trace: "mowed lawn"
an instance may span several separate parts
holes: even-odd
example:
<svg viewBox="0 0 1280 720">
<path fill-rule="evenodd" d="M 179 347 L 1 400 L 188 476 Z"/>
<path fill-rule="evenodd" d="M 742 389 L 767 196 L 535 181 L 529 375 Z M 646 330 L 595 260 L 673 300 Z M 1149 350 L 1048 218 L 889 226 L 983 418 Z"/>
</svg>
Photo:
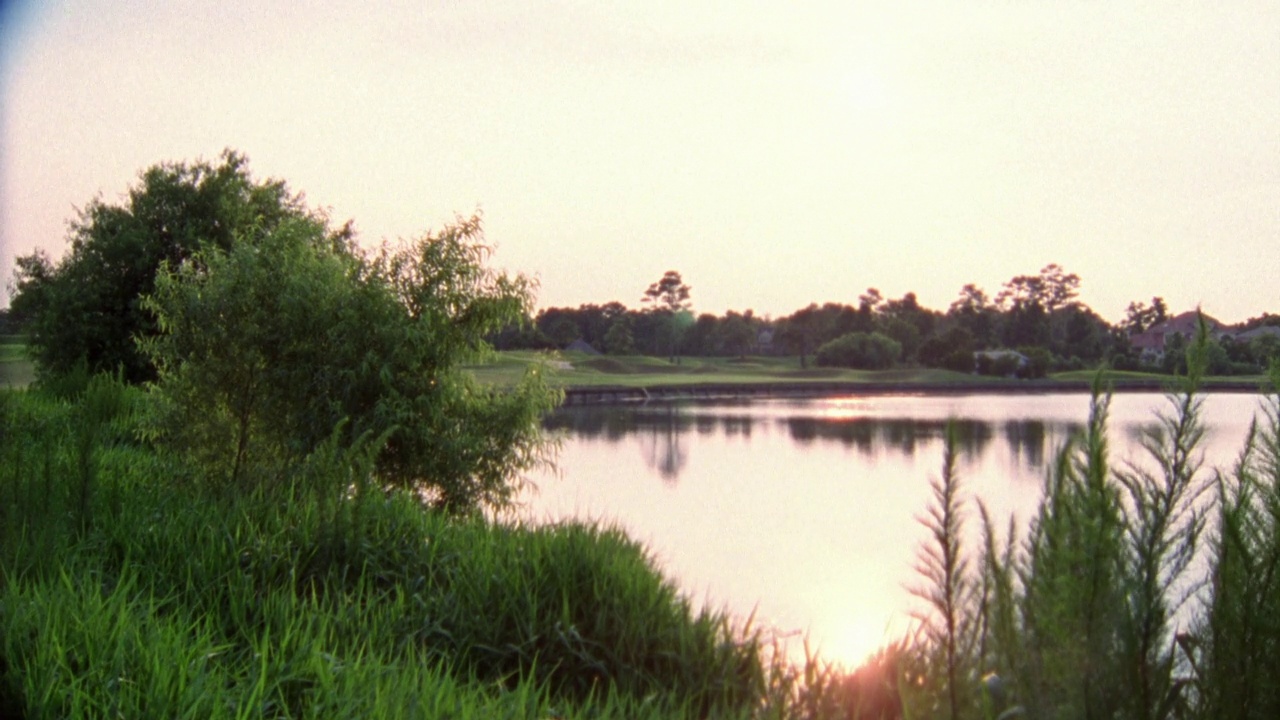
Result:
<svg viewBox="0 0 1280 720">
<path fill-rule="evenodd" d="M 0 387 L 23 387 L 34 381 L 35 374 L 33 366 L 26 354 L 26 347 L 19 337 L 0 335 Z"/>
<path fill-rule="evenodd" d="M 993 379 L 944 370 L 911 368 L 877 371 L 844 370 L 835 368 L 801 367 L 798 357 L 695 358 L 685 357 L 674 363 L 664 358 L 641 356 L 595 356 L 574 352 L 511 351 L 499 353 L 490 363 L 466 367 L 483 383 L 500 385 L 513 384 L 531 367 L 550 375 L 554 381 L 567 387 L 597 387 L 606 386 L 639 387 L 693 385 L 781 383 L 866 383 L 951 384 L 990 383 Z"/>
<path fill-rule="evenodd" d="M 496 385 L 513 385 L 530 367 L 548 373 L 554 382 L 565 387 L 643 387 L 785 383 L 831 383 L 877 385 L 920 385 L 923 389 L 960 386 L 973 386 L 984 390 L 1007 385 L 1011 389 L 1029 389 L 1039 385 L 1055 390 L 1066 384 L 1086 391 L 1096 377 L 1097 370 L 1081 370 L 1052 373 L 1045 380 L 1035 381 L 1000 378 L 929 368 L 901 368 L 879 371 L 847 370 L 835 368 L 801 367 L 798 357 L 751 356 L 744 358 L 682 358 L 675 364 L 664 358 L 644 356 L 595 356 L 577 352 L 551 351 L 509 351 L 497 353 L 489 363 L 466 366 L 482 383 Z M 1103 374 L 1103 381 L 1119 389 L 1159 390 L 1173 382 L 1172 376 L 1149 373 L 1107 370 Z M 1234 389 L 1261 387 L 1266 381 L 1265 375 L 1206 378 L 1205 386 L 1210 389 L 1218 385 Z"/>
</svg>

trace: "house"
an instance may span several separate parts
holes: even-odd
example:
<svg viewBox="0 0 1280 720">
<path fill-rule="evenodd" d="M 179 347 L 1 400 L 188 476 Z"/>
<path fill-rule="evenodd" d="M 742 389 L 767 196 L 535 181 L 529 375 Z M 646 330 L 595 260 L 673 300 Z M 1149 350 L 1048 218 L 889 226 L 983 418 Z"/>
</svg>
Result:
<svg viewBox="0 0 1280 720">
<path fill-rule="evenodd" d="M 1239 343 L 1248 343 L 1257 338 L 1265 336 L 1280 337 L 1280 326 L 1268 325 L 1264 325 L 1236 334 L 1234 339 Z"/>
<path fill-rule="evenodd" d="M 590 355 L 601 355 L 601 352 L 580 338 L 575 340 L 564 348 L 565 351 L 574 352 L 581 352 Z"/>
<path fill-rule="evenodd" d="M 1210 336 L 1218 339 L 1231 334 L 1219 321 L 1207 315 L 1202 315 L 1197 311 L 1187 311 L 1155 325 L 1143 332 L 1130 336 L 1131 347 L 1145 360 L 1157 362 L 1163 358 L 1164 350 L 1168 343 L 1174 335 L 1180 335 L 1185 341 L 1195 336 L 1197 330 L 1198 318 L 1203 317 Z"/>
<path fill-rule="evenodd" d="M 756 339 L 756 352 L 761 355 L 772 355 L 774 352 L 774 331 L 770 328 L 765 327 L 758 331 Z"/>
<path fill-rule="evenodd" d="M 1026 370 L 1030 363 L 1030 359 L 1022 353 L 1012 350 L 1003 349 L 999 350 L 987 350 L 977 351 L 973 353 L 975 364 L 975 374 L 990 375 L 1013 377 Z"/>
</svg>

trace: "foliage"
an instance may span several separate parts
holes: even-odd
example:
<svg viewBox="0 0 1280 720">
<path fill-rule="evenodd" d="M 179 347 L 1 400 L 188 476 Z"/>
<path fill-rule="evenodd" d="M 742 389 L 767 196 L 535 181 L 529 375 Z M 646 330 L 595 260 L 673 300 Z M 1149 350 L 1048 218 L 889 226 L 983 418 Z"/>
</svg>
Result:
<svg viewBox="0 0 1280 720">
<path fill-rule="evenodd" d="M 641 299 L 650 309 L 650 316 L 656 332 L 652 333 L 655 355 L 660 347 L 665 347 L 668 355 L 673 362 L 677 361 L 679 353 L 678 348 L 685 330 L 694 322 L 689 311 L 691 304 L 689 300 L 691 288 L 685 284 L 677 271 L 669 270 L 645 291 Z"/>
<path fill-rule="evenodd" d="M 155 313 L 164 332 L 143 344 L 160 375 L 151 388 L 155 404 L 149 431 L 155 439 L 197 463 L 207 478 L 236 490 L 286 482 L 295 463 L 321 445 L 341 424 L 343 442 L 349 445 L 366 436 L 385 438 L 376 466 L 382 483 L 425 491 L 432 503 L 456 511 L 508 502 L 517 475 L 542 457 L 539 417 L 557 401 L 536 367 L 509 392 L 480 387 L 459 365 L 485 356 L 484 336 L 523 316 L 532 302 L 532 287 L 528 279 L 496 274 L 482 266 L 487 253 L 478 216 L 398 247 L 384 246 L 372 256 L 325 244 L 314 224 L 288 221 L 257 239 L 241 239 L 227 252 L 206 249 L 181 266 L 163 268 L 147 307 Z"/>
<path fill-rule="evenodd" d="M 614 320 L 603 340 L 606 353 L 612 355 L 632 355 L 636 353 L 636 344 L 632 333 L 631 322 L 625 315 Z"/>
<path fill-rule="evenodd" d="M 130 383 L 153 379 L 156 370 L 135 346 L 135 338 L 154 337 L 158 325 L 140 300 L 153 291 L 156 273 L 163 264 L 178 265 L 205 248 L 229 249 L 236 240 L 260 237 L 286 222 L 307 224 L 325 242 L 341 245 L 350 237 L 349 228 L 330 229 L 324 215 L 310 210 L 280 180 L 257 181 L 250 175 L 245 157 L 229 150 L 223 152 L 218 162 L 164 163 L 147 169 L 122 203 L 112 204 L 94 198 L 70 225 L 70 252 L 56 263 L 40 252 L 17 259 L 13 313 L 23 320 L 32 353 L 42 376 L 67 372 L 82 358 L 92 371 L 113 372 L 120 368 Z"/>
<path fill-rule="evenodd" d="M 1280 364 L 1272 364 L 1269 375 L 1270 385 L 1263 424 L 1254 426 L 1236 464 L 1230 472 L 1217 472 L 1214 485 L 1217 510 L 1216 527 L 1210 538 L 1209 597 L 1201 623 L 1186 643 L 1192 651 L 1204 717 L 1241 719 L 1274 717 L 1280 714 L 1280 688 L 1275 681 L 1279 671 L 1275 649 L 1280 646 L 1280 518 Z"/>
<path fill-rule="evenodd" d="M 1260 593 L 1276 597 L 1268 569 L 1276 564 L 1275 519 L 1258 501 L 1274 483 L 1256 480 L 1279 465 L 1254 461 L 1259 434 L 1252 437 L 1232 479 L 1218 475 L 1220 527 L 1210 564 L 1213 590 L 1202 625 L 1195 633 L 1175 634 L 1175 620 L 1198 585 L 1196 563 L 1207 518 L 1199 446 L 1204 436 L 1199 394 L 1211 343 L 1203 321 L 1187 355 L 1189 372 L 1168 399 L 1170 407 L 1144 435 L 1145 461 L 1115 468 L 1109 457 L 1107 432 L 1110 398 L 1096 381 L 1086 430 L 1063 448 L 1047 474 L 1040 507 L 1023 537 L 1011 523 L 1004 543 L 998 541 L 989 513 L 981 506 L 983 545 L 973 572 L 957 561 L 963 530 L 956 519 L 964 513 L 954 500 L 950 448 L 927 521 L 934 537 L 920 569 L 927 584 L 922 594 L 934 608 L 920 642 L 909 645 L 909 668 L 935 668 L 926 678 L 947 678 L 946 687 L 928 691 L 929 683 L 908 684 L 925 717 L 955 717 L 958 706 L 971 718 L 1023 712 L 1027 717 L 1076 718 L 1271 717 L 1277 707 L 1263 677 L 1274 671 L 1262 648 L 1273 646 L 1277 624 L 1261 620 L 1254 607 L 1272 608 Z M 1267 443 L 1280 432 L 1280 409 L 1269 414 Z M 1267 709 L 1255 714 L 1239 701 L 1242 692 Z M 965 645 L 956 629 L 979 628 L 976 639 Z M 966 591 L 976 600 L 963 605 L 951 602 Z M 1195 692 L 1182 672 L 1197 672 Z"/>
<path fill-rule="evenodd" d="M 938 694 L 945 698 L 946 717 L 958 720 L 973 703 L 968 684 L 960 682 L 963 673 L 968 672 L 981 634 L 976 604 L 981 601 L 980 589 L 969 569 L 970 560 L 963 547 L 961 534 L 964 518 L 960 479 L 957 467 L 958 454 L 956 425 L 952 422 L 945 427 L 944 454 L 941 476 L 931 481 L 932 499 L 925 515 L 918 519 L 929 531 L 929 540 L 920 548 L 916 569 L 925 584 L 911 591 L 927 603 L 928 610 L 919 614 L 923 636 L 923 666 L 914 669 L 913 678 L 919 678 L 915 686 L 940 684 L 946 689 Z M 939 692 L 936 687 L 924 688 L 925 693 Z"/>
<path fill-rule="evenodd" d="M 918 353 L 920 363 L 925 366 L 943 368 L 961 372 L 972 372 L 975 366 L 974 353 L 977 348 L 973 334 L 966 326 L 958 325 L 951 328 L 941 335 L 933 335 L 922 343 Z"/>
<path fill-rule="evenodd" d="M 28 392 L 0 392 L 0 493 L 0 713 L 7 717 L 745 717 L 759 705 L 765 671 L 758 641 L 715 612 L 694 610 L 655 569 L 651 557 L 616 528 L 575 524 L 530 527 L 426 512 L 409 491 L 374 496 L 328 490 L 365 485 L 374 478 L 366 447 L 342 448 L 332 442 L 303 460 L 301 472 L 314 477 L 277 493 L 253 492 L 230 496 L 172 484 L 174 466 L 145 446 L 129 443 L 141 391 L 99 376 L 80 399 L 68 401 Z M 81 514 L 79 425 L 96 418 L 88 445 L 94 485 Z"/>
<path fill-rule="evenodd" d="M 844 335 L 821 346 L 816 353 L 816 365 L 822 366 L 873 370 L 891 368 L 901 355 L 902 347 L 897 341 L 879 333 L 869 333 L 855 332 Z"/>
<path fill-rule="evenodd" d="M 691 288 L 685 284 L 677 271 L 669 270 L 646 290 L 642 297 L 642 302 L 650 303 L 653 308 L 666 310 L 674 314 L 689 309 L 690 305 L 689 299 Z"/>
<path fill-rule="evenodd" d="M 1120 324 L 1120 328 L 1131 334 L 1136 334 L 1144 332 L 1168 319 L 1167 307 L 1162 297 L 1153 297 L 1150 306 L 1140 301 L 1130 303 L 1126 310 L 1125 318 Z"/>
</svg>

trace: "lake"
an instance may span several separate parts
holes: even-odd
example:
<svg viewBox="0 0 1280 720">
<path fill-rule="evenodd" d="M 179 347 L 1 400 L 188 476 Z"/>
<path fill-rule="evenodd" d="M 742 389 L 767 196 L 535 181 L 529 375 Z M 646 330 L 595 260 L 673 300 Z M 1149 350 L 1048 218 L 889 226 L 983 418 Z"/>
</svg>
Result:
<svg viewBox="0 0 1280 720">
<path fill-rule="evenodd" d="M 546 424 L 563 437 L 555 471 L 531 476 L 538 489 L 523 496 L 523 517 L 539 521 L 575 518 L 616 522 L 648 547 L 660 566 L 694 602 L 710 604 L 790 638 L 807 638 L 824 658 L 852 664 L 909 628 L 911 610 L 920 606 L 907 589 L 917 581 L 912 568 L 927 531 L 917 520 L 931 500 L 929 481 L 940 476 L 945 422 L 956 419 L 962 450 L 958 465 L 967 495 L 980 497 L 1003 524 L 1012 515 L 1023 530 L 1039 499 L 1046 468 L 1071 433 L 1082 430 L 1088 414 L 1088 394 L 900 395 L 577 407 L 561 409 Z M 1205 397 L 1205 466 L 1228 468 L 1239 451 L 1262 396 L 1224 393 Z M 1157 393 L 1116 394 L 1109 429 L 1113 465 L 1142 459 L 1138 438 L 1168 401 Z M 970 539 L 977 541 L 977 510 L 970 504 Z M 792 653 L 802 653 L 802 642 L 792 641 Z"/>
</svg>

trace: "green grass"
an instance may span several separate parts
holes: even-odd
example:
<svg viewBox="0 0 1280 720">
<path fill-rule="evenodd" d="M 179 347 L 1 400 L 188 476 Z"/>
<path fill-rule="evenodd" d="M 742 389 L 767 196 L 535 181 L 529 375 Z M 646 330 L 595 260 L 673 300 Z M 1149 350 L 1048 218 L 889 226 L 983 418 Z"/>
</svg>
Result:
<svg viewBox="0 0 1280 720">
<path fill-rule="evenodd" d="M 537 527 L 476 516 L 459 519 L 428 511 L 407 493 L 350 493 L 350 458 L 330 453 L 309 458 L 288 491 L 234 498 L 207 486 L 179 463 L 134 440 L 133 419 L 142 406 L 139 392 L 98 379 L 75 404 L 24 391 L 0 393 L 0 716 L 47 717 L 744 717 L 763 707 L 770 669 L 756 636 L 715 611 L 696 611 L 658 571 L 645 549 L 614 527 L 573 523 Z"/>
<path fill-rule="evenodd" d="M 801 368 L 796 357 L 700 358 L 681 358 L 679 363 L 671 363 L 667 359 L 644 356 L 597 356 L 568 352 L 542 353 L 530 351 L 501 352 L 491 363 L 466 367 L 482 382 L 492 384 L 513 384 L 528 368 L 540 366 L 557 381 L 568 387 L 596 387 L 611 386 L 634 387 L 723 384 L 812 383 L 903 383 L 929 385 L 991 383 L 993 379 L 939 369 L 913 368 L 879 371 L 864 371 L 813 367 Z"/>
<path fill-rule="evenodd" d="M 0 387 L 24 387 L 34 381 L 35 377 L 34 365 L 27 356 L 25 343 L 20 336 L 4 335 L 0 337 Z"/>
<path fill-rule="evenodd" d="M 1004 379 L 930 368 L 901 368 L 879 371 L 868 371 L 813 367 L 801 368 L 797 357 L 698 358 L 684 357 L 677 363 L 651 356 L 595 356 L 573 352 L 510 351 L 498 353 L 489 363 L 464 368 L 485 384 L 512 385 L 531 367 L 547 373 L 557 382 L 568 388 L 616 387 L 630 388 L 668 386 L 832 383 L 874 385 L 899 385 L 928 387 L 1034 387 L 1034 381 Z M 1171 376 L 1152 373 L 1108 370 L 1102 373 L 1103 381 L 1123 390 L 1124 386 L 1163 388 L 1172 381 Z M 1098 370 L 1078 370 L 1050 374 L 1047 381 L 1077 385 L 1086 391 L 1098 374 Z M 1243 387 L 1264 385 L 1265 375 L 1208 378 L 1203 382 L 1208 389 L 1217 386 Z"/>
<path fill-rule="evenodd" d="M 1103 382 L 1122 387 L 1127 383 L 1151 383 L 1163 386 L 1171 384 L 1174 380 L 1172 376 L 1163 374 L 1133 371 L 1105 370 L 1101 376 Z M 1203 382 L 1206 388 L 1224 384 L 1264 386 L 1268 380 L 1266 375 L 1258 374 L 1256 375 L 1224 376 L 1206 377 Z M 1080 383 L 1085 387 L 1098 376 L 1098 370 L 1077 370 L 1052 374 L 1051 379 Z"/>
</svg>

